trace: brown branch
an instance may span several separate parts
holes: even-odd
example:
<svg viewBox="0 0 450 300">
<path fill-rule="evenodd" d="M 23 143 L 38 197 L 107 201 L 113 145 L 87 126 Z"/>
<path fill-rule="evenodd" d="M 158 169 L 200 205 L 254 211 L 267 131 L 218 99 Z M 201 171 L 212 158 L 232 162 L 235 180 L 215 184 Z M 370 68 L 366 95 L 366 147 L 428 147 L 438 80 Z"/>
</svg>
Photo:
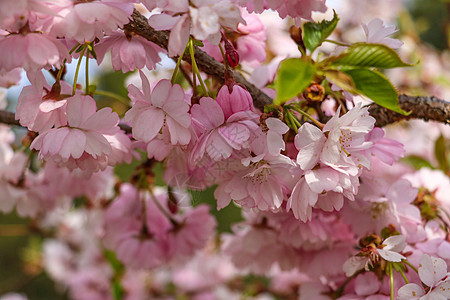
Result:
<svg viewBox="0 0 450 300">
<path fill-rule="evenodd" d="M 431 120 L 447 124 L 450 124 L 450 102 L 445 101 L 432 96 L 427 97 L 425 96 L 420 96 L 416 97 L 404 95 L 399 95 L 399 106 L 406 111 L 411 111 L 410 115 L 406 116 L 400 114 L 375 104 L 372 104 L 369 110 L 370 114 L 376 118 L 376 126 L 382 127 L 401 120 L 416 119 L 422 119 L 426 121 Z"/>
<path fill-rule="evenodd" d="M 15 120 L 15 115 L 14 113 L 2 110 L 0 110 L 0 123 L 11 125 L 20 126 L 20 124 L 18 120 Z"/>
</svg>

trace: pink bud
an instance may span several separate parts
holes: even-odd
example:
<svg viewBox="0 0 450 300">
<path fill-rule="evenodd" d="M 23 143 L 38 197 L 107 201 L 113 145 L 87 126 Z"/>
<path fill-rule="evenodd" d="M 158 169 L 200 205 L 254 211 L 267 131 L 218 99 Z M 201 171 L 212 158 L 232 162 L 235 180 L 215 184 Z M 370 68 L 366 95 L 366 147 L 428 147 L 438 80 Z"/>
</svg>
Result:
<svg viewBox="0 0 450 300">
<path fill-rule="evenodd" d="M 232 68 L 236 67 L 239 63 L 239 56 L 237 52 L 238 51 L 232 50 L 234 51 L 228 52 L 226 53 L 226 57 L 229 64 Z"/>
<path fill-rule="evenodd" d="M 239 63 L 239 56 L 233 45 L 226 39 L 224 39 L 225 49 L 225 53 L 228 63 L 232 68 L 236 67 Z"/>
<path fill-rule="evenodd" d="M 238 84 L 234 84 L 232 87 L 232 91 L 231 93 L 226 85 L 222 86 L 218 93 L 217 98 L 217 103 L 219 104 L 223 111 L 225 118 L 229 117 L 233 114 L 242 111 L 246 111 L 253 110 L 253 101 L 251 96 L 247 90 Z"/>
</svg>

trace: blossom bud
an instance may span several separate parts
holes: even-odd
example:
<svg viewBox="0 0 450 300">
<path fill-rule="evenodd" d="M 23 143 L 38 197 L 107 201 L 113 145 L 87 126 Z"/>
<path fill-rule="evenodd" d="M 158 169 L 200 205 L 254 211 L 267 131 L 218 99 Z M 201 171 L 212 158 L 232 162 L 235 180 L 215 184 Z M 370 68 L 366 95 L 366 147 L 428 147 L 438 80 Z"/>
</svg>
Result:
<svg viewBox="0 0 450 300">
<path fill-rule="evenodd" d="M 228 63 L 232 68 L 236 67 L 239 63 L 239 57 L 238 53 L 233 46 L 228 40 L 224 40 L 225 46 L 225 55 Z"/>
<path fill-rule="evenodd" d="M 178 200 L 174 193 L 172 188 L 169 185 L 168 190 L 168 203 L 167 203 L 169 210 L 172 214 L 176 214 L 178 211 Z"/>
<path fill-rule="evenodd" d="M 292 26 L 291 26 L 289 30 L 290 36 L 295 43 L 299 45 L 302 44 L 303 44 L 302 33 L 302 29 L 298 27 Z"/>
<path fill-rule="evenodd" d="M 251 96 L 247 90 L 243 87 L 238 84 L 232 85 L 231 93 L 226 85 L 222 86 L 217 95 L 217 102 L 222 109 L 224 114 L 225 118 L 227 118 L 233 114 L 242 111 L 251 111 L 253 108 L 253 101 Z"/>
<path fill-rule="evenodd" d="M 29 147 L 35 138 L 36 138 L 37 134 L 37 133 L 32 131 L 28 131 L 26 135 L 23 137 L 21 142 L 24 147 Z"/>
<path fill-rule="evenodd" d="M 228 52 L 226 53 L 226 57 L 229 64 L 232 68 L 236 67 L 239 63 L 239 56 L 237 52 L 238 51 L 232 50 L 234 51 Z"/>
<path fill-rule="evenodd" d="M 321 85 L 317 83 L 312 83 L 308 88 L 307 87 L 303 93 L 304 98 L 310 101 L 315 101 L 319 102 L 323 100 L 325 95 L 325 89 Z"/>
</svg>

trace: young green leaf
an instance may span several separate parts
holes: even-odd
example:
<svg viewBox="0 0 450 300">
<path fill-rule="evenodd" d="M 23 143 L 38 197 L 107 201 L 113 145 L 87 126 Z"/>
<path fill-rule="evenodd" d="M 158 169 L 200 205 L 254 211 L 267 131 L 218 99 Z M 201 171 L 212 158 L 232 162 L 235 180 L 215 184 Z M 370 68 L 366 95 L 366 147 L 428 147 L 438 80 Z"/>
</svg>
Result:
<svg viewBox="0 0 450 300">
<path fill-rule="evenodd" d="M 415 155 L 410 155 L 400 159 L 400 161 L 411 166 L 415 169 L 418 170 L 424 167 L 431 168 L 429 169 L 434 169 L 433 165 L 427 160 L 419 156 Z"/>
<path fill-rule="evenodd" d="M 324 74 L 329 80 L 330 81 L 342 89 L 351 93 L 356 94 L 360 91 L 356 91 L 355 83 L 354 83 L 352 78 L 347 74 L 341 71 L 337 70 L 326 70 L 325 69 Z"/>
<path fill-rule="evenodd" d="M 356 89 L 376 103 L 382 106 L 401 114 L 406 115 L 410 114 L 402 110 L 398 105 L 398 95 L 396 90 L 387 78 L 379 72 L 367 69 L 354 69 L 345 71 L 353 80 L 355 84 Z"/>
<path fill-rule="evenodd" d="M 338 57 L 328 59 L 332 61 L 332 65 L 347 68 L 352 68 L 371 67 L 383 69 L 412 66 L 413 65 L 403 62 L 397 53 L 392 49 L 382 44 L 378 44 L 356 43 L 351 46 L 341 53 Z"/>
<path fill-rule="evenodd" d="M 436 159 L 439 165 L 439 169 L 444 170 L 442 171 L 446 172 L 450 169 L 449 162 L 449 156 L 447 142 L 444 136 L 441 134 L 435 142 L 434 150 Z"/>
<path fill-rule="evenodd" d="M 334 10 L 334 15 L 332 20 L 328 21 L 329 20 L 324 20 L 319 23 L 312 22 L 308 22 L 303 25 L 303 40 L 306 48 L 312 52 L 323 43 L 328 36 L 334 31 L 339 20 L 339 18 Z"/>
<path fill-rule="evenodd" d="M 315 69 L 314 65 L 310 62 L 301 59 L 295 58 L 290 58 L 282 61 L 278 70 L 275 84 L 277 92 L 277 96 L 273 104 L 279 105 L 287 101 L 301 93 L 305 88 L 309 86 L 313 78 L 315 73 Z"/>
</svg>

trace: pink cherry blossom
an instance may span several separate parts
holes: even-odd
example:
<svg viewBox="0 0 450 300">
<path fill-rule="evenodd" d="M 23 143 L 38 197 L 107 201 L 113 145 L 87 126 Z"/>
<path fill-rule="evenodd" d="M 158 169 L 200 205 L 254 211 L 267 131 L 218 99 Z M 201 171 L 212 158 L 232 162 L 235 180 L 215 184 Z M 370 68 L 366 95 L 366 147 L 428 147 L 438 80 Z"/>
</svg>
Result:
<svg viewBox="0 0 450 300">
<path fill-rule="evenodd" d="M 309 170 L 305 172 L 303 177 L 296 183 L 288 200 L 286 207 L 288 211 L 292 209 L 294 216 L 304 222 L 311 220 L 312 208 L 316 206 L 326 211 L 340 210 L 343 206 L 344 200 L 344 196 L 350 200 L 354 200 L 354 195 L 357 194 L 359 182 L 357 177 L 349 175 L 345 172 L 328 167 L 324 167 L 317 169 Z"/>
<path fill-rule="evenodd" d="M 41 132 L 48 130 L 54 126 L 56 127 L 65 126 L 67 123 L 66 107 L 67 99 L 61 99 L 61 94 L 70 94 L 72 89 L 70 85 L 65 82 L 61 82 L 59 88 L 61 89 L 60 93 L 56 91 L 52 91 L 41 71 L 35 73 L 29 72 L 28 76 L 33 85 L 24 87 L 18 99 L 18 104 L 16 110 L 16 118 L 22 126 L 25 126 L 32 131 Z"/>
<path fill-rule="evenodd" d="M 8 88 L 15 85 L 19 84 L 19 82 L 21 78 L 21 69 L 19 68 L 17 68 L 10 71 L 6 72 L 4 72 L 0 71 L 0 87 Z"/>
<path fill-rule="evenodd" d="M 199 0 L 191 1 L 195 6 L 186 7 L 186 5 L 182 5 L 175 11 L 166 11 L 161 14 L 157 14 L 150 17 L 149 24 L 157 30 L 171 30 L 169 38 L 168 53 L 170 57 L 176 56 L 182 54 L 188 42 L 190 33 L 196 38 L 201 40 L 206 39 L 216 45 L 220 42 L 221 36 L 220 30 L 222 26 L 236 31 L 239 23 L 245 23 L 237 6 L 227 1 Z M 184 11 L 187 7 L 189 11 Z"/>
<path fill-rule="evenodd" d="M 222 109 L 225 120 L 235 113 L 243 111 L 253 111 L 253 100 L 251 96 L 247 90 L 238 84 L 233 84 L 231 88 L 231 94 L 227 85 L 223 85 L 219 90 L 216 100 L 219 105 Z"/>
<path fill-rule="evenodd" d="M 173 259 L 177 259 L 184 260 L 194 255 L 197 250 L 203 248 L 211 237 L 217 224 L 213 216 L 209 212 L 209 207 L 206 205 L 200 205 L 188 211 L 178 218 L 176 218 L 178 223 L 175 226 L 171 231 L 169 236 L 170 252 L 173 256 Z"/>
<path fill-rule="evenodd" d="M 381 160 L 386 164 L 391 165 L 401 157 L 403 157 L 405 150 L 402 144 L 394 140 L 390 139 L 384 137 L 384 130 L 380 128 L 376 127 L 366 135 L 366 141 L 372 142 L 373 146 L 366 150 L 371 156 Z"/>
<path fill-rule="evenodd" d="M 365 136 L 374 128 L 375 119 L 368 114 L 368 107 L 363 108 L 360 105 L 355 107 L 339 118 L 339 108 L 336 114 L 324 125 L 323 132 L 328 132 L 328 136 L 326 141 L 320 158 L 323 163 L 332 166 L 341 166 L 346 167 L 349 173 L 355 175 L 362 166 L 370 169 L 370 158 L 365 155 L 362 151 L 371 147 L 372 143 L 366 141 Z"/>
<path fill-rule="evenodd" d="M 191 134 L 189 127 L 191 123 L 191 119 L 188 113 L 189 107 L 184 90 L 178 84 L 172 85 L 169 80 L 162 80 L 158 82 L 151 92 L 150 85 L 147 78 L 141 70 L 140 72 L 142 83 L 142 91 L 132 84 L 128 88 L 130 97 L 134 103 L 132 108 L 125 114 L 124 121 L 131 123 L 133 137 L 144 142 L 149 142 L 153 140 L 163 127 L 168 127 L 167 133 L 170 135 L 170 141 L 172 145 L 184 145 L 188 144 L 191 138 Z"/>
<path fill-rule="evenodd" d="M 48 0 L 44 1 L 36 0 L 4 0 L 0 2 L 0 24 L 2 29 L 6 29 L 11 32 L 16 32 L 28 24 L 33 30 L 42 29 L 36 26 L 38 23 L 42 22 L 42 19 L 53 18 L 54 13 L 49 6 L 56 2 L 59 0 Z"/>
<path fill-rule="evenodd" d="M 70 57 L 67 49 L 62 42 L 45 34 L 37 33 L 29 33 L 24 35 L 20 34 L 12 34 L 5 36 L 0 36 L 0 72 L 7 72 L 19 67 L 29 70 L 37 71 L 39 69 L 54 66 L 60 68 L 64 59 L 67 59 L 70 63 Z M 14 48 L 14 52 L 10 50 Z"/>
<path fill-rule="evenodd" d="M 236 48 L 242 61 L 247 61 L 253 66 L 255 62 L 259 63 L 264 61 L 266 59 L 266 55 L 265 46 L 266 36 L 265 29 L 263 24 L 257 16 L 252 14 L 243 15 L 246 25 L 242 24 L 238 24 L 238 31 L 244 34 L 236 40 Z"/>
<path fill-rule="evenodd" d="M 250 208 L 257 208 L 263 211 L 271 210 L 275 210 L 281 207 L 288 191 L 291 187 L 293 182 L 293 175 L 288 170 L 294 167 L 291 160 L 287 157 L 280 155 L 276 157 L 267 156 L 250 158 L 244 161 L 244 166 L 238 169 L 236 173 L 222 179 L 219 183 L 214 195 L 218 202 L 217 207 L 219 209 L 226 207 L 232 200 L 243 206 Z"/>
<path fill-rule="evenodd" d="M 267 134 L 267 147 L 270 154 L 275 156 L 280 154 L 280 151 L 285 151 L 285 143 L 283 139 L 283 134 L 289 131 L 289 127 L 280 120 L 276 118 L 269 118 L 264 121 L 268 129 Z"/>
<path fill-rule="evenodd" d="M 343 216 L 353 228 L 354 232 L 360 235 L 364 235 L 373 232 L 379 232 L 385 227 L 392 223 L 402 234 L 407 234 L 408 238 L 412 237 L 412 232 L 417 231 L 418 227 L 422 222 L 419 209 L 411 203 L 417 198 L 418 190 L 412 187 L 410 183 L 404 179 L 400 179 L 391 183 L 375 174 L 366 173 L 366 174 L 360 177 L 362 182 L 355 202 L 350 204 L 343 209 Z M 371 215 L 370 220 L 366 216 Z"/>
<path fill-rule="evenodd" d="M 80 169 L 84 171 L 89 175 L 100 170 L 104 170 L 108 163 L 108 157 L 111 152 L 111 146 L 104 134 L 113 134 L 120 130 L 117 126 L 119 120 L 117 114 L 112 112 L 111 108 L 106 108 L 96 111 L 96 105 L 95 101 L 92 97 L 88 96 L 75 95 L 67 99 L 67 116 L 68 122 L 67 126 L 51 129 L 40 134 L 33 142 L 31 146 L 32 149 L 40 150 L 39 157 L 48 160 L 54 160 L 57 164 L 66 166 L 70 169 Z"/>
<path fill-rule="evenodd" d="M 111 60 L 114 71 L 122 70 L 123 73 L 129 72 L 135 70 L 136 68 L 141 69 L 145 67 L 149 69 L 154 69 L 157 63 L 161 61 L 161 59 L 158 54 L 163 51 L 160 47 L 140 36 L 131 34 L 127 35 L 123 32 L 115 31 L 95 46 L 95 48 L 97 55 L 97 63 L 100 64 L 103 60 L 106 53 L 111 49 Z"/>
<path fill-rule="evenodd" d="M 385 246 L 381 249 L 377 249 L 378 252 L 381 257 L 387 261 L 395 262 L 399 262 L 403 259 L 406 259 L 403 255 L 399 254 L 406 246 L 406 237 L 403 235 L 396 235 L 388 238 L 384 240 L 382 245 L 384 245 Z"/>
<path fill-rule="evenodd" d="M 398 31 L 395 26 L 384 26 L 383 22 L 380 18 L 375 18 L 367 24 L 362 24 L 364 31 L 366 35 L 366 43 L 375 43 L 384 44 L 394 49 L 400 48 L 404 44 L 400 40 L 387 37 Z"/>
<path fill-rule="evenodd" d="M 101 38 L 106 34 L 110 34 L 119 27 L 129 22 L 129 18 L 133 11 L 133 4 L 127 3 L 132 1 L 126 1 L 96 0 L 87 2 L 67 1 L 59 8 L 58 17 L 56 17 L 51 32 L 54 36 L 64 37 L 67 39 L 73 39 L 80 43 L 87 41 L 93 41 L 96 37 Z"/>
<path fill-rule="evenodd" d="M 418 269 L 420 278 L 423 283 L 431 289 L 427 292 L 420 286 L 414 283 L 407 284 L 400 288 L 398 292 L 398 300 L 410 300 L 415 299 L 419 300 L 444 299 L 448 299 L 450 296 L 450 282 L 445 278 L 447 274 L 447 265 L 444 260 L 436 257 L 423 254 L 420 260 L 420 265 Z"/>
<path fill-rule="evenodd" d="M 146 268 L 153 268 L 160 265 L 165 261 L 166 253 L 168 249 L 166 231 L 170 229 L 171 225 L 169 221 L 152 201 L 149 197 L 148 193 L 138 191 L 128 184 L 124 184 L 121 188 L 121 192 L 119 196 L 106 211 L 105 224 L 106 227 L 105 242 L 106 247 L 115 251 L 119 260 L 126 265 L 135 269 Z M 152 256 L 147 254 L 152 252 Z"/>
<path fill-rule="evenodd" d="M 238 3 L 243 6 L 246 6 L 249 12 L 256 12 L 261 13 L 265 9 L 273 9 L 278 11 L 280 17 L 284 18 L 289 15 L 294 18 L 300 17 L 307 19 L 311 19 L 311 15 L 312 11 L 319 11 L 323 12 L 326 11 L 325 0 L 274 0 L 270 1 L 260 0 L 234 0 L 234 2 Z"/>
<path fill-rule="evenodd" d="M 193 120 L 193 126 L 199 136 L 199 138 L 191 153 L 191 158 L 193 162 L 199 161 L 206 153 L 212 159 L 217 161 L 229 158 L 234 151 L 244 149 L 249 147 L 254 131 L 258 129 L 256 122 L 258 115 L 250 110 L 242 111 L 238 111 L 226 119 L 223 111 L 218 102 L 211 98 L 207 97 L 202 97 L 199 104 L 192 105 L 191 113 Z M 222 98 L 222 106 L 229 107 Z"/>
</svg>

